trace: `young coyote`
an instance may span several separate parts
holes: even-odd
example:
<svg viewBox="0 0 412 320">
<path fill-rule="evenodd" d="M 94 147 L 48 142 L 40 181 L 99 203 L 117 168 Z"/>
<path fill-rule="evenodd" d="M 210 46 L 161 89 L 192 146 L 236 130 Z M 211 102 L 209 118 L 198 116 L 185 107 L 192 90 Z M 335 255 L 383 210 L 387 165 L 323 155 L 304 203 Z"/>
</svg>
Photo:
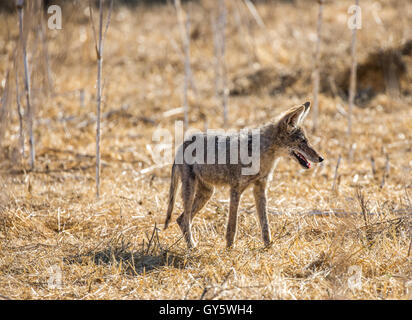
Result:
<svg viewBox="0 0 412 320">
<path fill-rule="evenodd" d="M 201 134 L 194 135 L 191 139 L 185 141 L 179 148 L 177 154 L 182 153 L 193 143 L 193 139 L 203 139 L 203 143 L 202 157 L 207 158 L 208 151 L 214 155 L 213 164 L 208 161 L 190 161 L 184 160 L 180 165 L 176 157 L 172 169 L 168 208 L 165 224 L 165 230 L 168 226 L 171 218 L 178 186 L 178 177 L 182 182 L 182 195 L 184 206 L 184 212 L 177 218 L 177 222 L 184 236 L 189 248 L 195 247 L 191 231 L 191 223 L 196 213 L 202 209 L 213 194 L 215 185 L 230 185 L 230 206 L 226 237 L 227 248 L 232 246 L 236 235 L 237 213 L 240 199 L 243 192 L 249 185 L 253 184 L 253 192 L 263 239 L 265 246 L 270 245 L 271 239 L 266 210 L 266 191 L 268 178 L 273 170 L 275 159 L 282 156 L 289 156 L 294 159 L 305 169 L 310 169 L 310 161 L 317 163 L 322 162 L 323 158 L 311 147 L 300 125 L 310 110 L 310 101 L 304 104 L 293 107 L 280 116 L 277 121 L 262 126 L 255 137 L 250 133 L 245 135 L 239 134 L 216 136 Z M 253 138 L 258 138 L 260 167 L 257 173 L 245 175 L 243 170 L 247 165 L 229 160 L 234 160 L 229 153 L 231 140 L 239 141 L 240 146 L 244 145 L 249 151 L 253 148 L 252 143 L 257 140 Z M 227 161 L 223 163 L 216 160 L 223 147 Z M 211 138 L 224 142 L 211 145 L 205 142 Z M 239 153 L 236 148 L 237 156 Z"/>
</svg>

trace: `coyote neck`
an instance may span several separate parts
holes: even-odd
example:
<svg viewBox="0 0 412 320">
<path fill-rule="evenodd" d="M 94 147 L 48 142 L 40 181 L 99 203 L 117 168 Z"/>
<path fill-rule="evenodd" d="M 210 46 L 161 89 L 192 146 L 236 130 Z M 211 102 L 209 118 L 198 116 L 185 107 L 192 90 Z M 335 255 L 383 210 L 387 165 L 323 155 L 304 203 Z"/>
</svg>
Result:
<svg viewBox="0 0 412 320">
<path fill-rule="evenodd" d="M 260 128 L 262 129 L 261 130 L 261 147 L 263 152 L 265 152 L 272 153 L 274 157 L 277 157 L 282 146 L 283 145 L 281 137 L 281 129 L 279 128 L 279 124 L 275 123 L 276 124 L 270 123 Z"/>
<path fill-rule="evenodd" d="M 282 156 L 282 146 L 283 144 L 281 140 L 281 128 L 276 124 L 271 123 L 261 127 L 260 140 L 261 151 L 260 154 L 261 155 L 260 162 L 260 175 L 263 176 L 272 175 L 274 169 L 274 165 L 276 161 L 276 159 Z"/>
</svg>

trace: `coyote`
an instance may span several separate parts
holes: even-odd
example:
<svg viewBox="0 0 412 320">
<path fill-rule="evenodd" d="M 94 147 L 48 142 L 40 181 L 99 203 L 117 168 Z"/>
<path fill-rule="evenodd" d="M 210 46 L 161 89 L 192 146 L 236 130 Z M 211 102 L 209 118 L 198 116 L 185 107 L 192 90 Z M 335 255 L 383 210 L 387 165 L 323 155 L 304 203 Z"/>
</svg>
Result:
<svg viewBox="0 0 412 320">
<path fill-rule="evenodd" d="M 177 154 L 184 152 L 193 142 L 193 138 L 206 140 L 212 138 L 223 140 L 223 147 L 229 146 L 230 140 L 236 139 L 244 142 L 249 151 L 254 138 L 258 138 L 260 150 L 259 156 L 260 167 L 257 173 L 246 175 L 241 173 L 245 165 L 241 163 L 233 163 L 233 161 L 206 163 L 199 161 L 190 164 L 186 159 L 180 164 L 175 160 L 172 166 L 170 188 L 167 214 L 164 229 L 169 225 L 174 205 L 180 176 L 182 184 L 182 196 L 184 207 L 184 211 L 176 220 L 185 238 L 188 248 L 192 248 L 196 245 L 193 240 L 191 230 L 191 223 L 195 214 L 201 210 L 213 194 L 215 185 L 228 185 L 230 189 L 230 204 L 226 238 L 226 244 L 228 248 L 232 246 L 236 235 L 238 206 L 242 194 L 249 185 L 253 185 L 253 190 L 263 241 L 266 247 L 271 243 L 271 239 L 266 210 L 266 190 L 269 177 L 272 173 L 276 159 L 282 156 L 288 156 L 297 161 L 303 168 L 308 169 L 312 166 L 309 161 L 316 163 L 322 162 L 323 158 L 312 148 L 307 139 L 303 130 L 300 126 L 310 110 L 310 101 L 301 105 L 293 107 L 280 116 L 277 120 L 258 128 L 258 136 L 254 137 L 251 133 L 244 135 L 238 133 L 230 135 L 218 136 L 213 136 L 209 134 L 196 134 L 183 142 L 178 149 Z M 206 160 L 207 154 L 211 152 L 209 143 L 202 151 Z M 222 147 L 222 143 L 215 143 L 215 151 L 219 152 Z M 225 147 L 226 160 L 229 160 L 229 152 Z M 213 152 L 215 159 L 217 155 Z"/>
</svg>

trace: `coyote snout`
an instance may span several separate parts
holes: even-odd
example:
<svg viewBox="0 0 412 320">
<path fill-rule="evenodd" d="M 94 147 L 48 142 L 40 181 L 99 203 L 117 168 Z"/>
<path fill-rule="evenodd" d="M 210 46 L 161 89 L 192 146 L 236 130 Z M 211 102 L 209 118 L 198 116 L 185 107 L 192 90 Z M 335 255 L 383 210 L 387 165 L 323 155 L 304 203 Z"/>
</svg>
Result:
<svg viewBox="0 0 412 320">
<path fill-rule="evenodd" d="M 282 115 L 277 120 L 259 128 L 258 133 L 213 136 L 209 135 L 199 135 L 195 138 L 205 141 L 209 138 L 214 138 L 218 141 L 223 141 L 223 149 L 221 144 L 202 144 L 203 148 L 200 153 L 209 160 L 209 155 L 213 155 L 215 161 L 184 161 L 180 163 L 175 159 L 172 169 L 167 215 L 165 223 L 165 230 L 169 225 L 177 193 L 179 177 L 182 183 L 182 193 L 184 212 L 178 217 L 177 222 L 184 236 L 189 248 L 195 246 L 191 232 L 191 225 L 193 218 L 205 205 L 213 194 L 215 185 L 230 185 L 230 204 L 226 238 L 226 247 L 231 247 L 234 242 L 237 226 L 237 212 L 242 193 L 248 186 L 253 185 L 253 192 L 263 240 L 265 245 L 270 245 L 271 239 L 266 210 L 266 191 L 268 179 L 273 170 L 275 159 L 282 156 L 289 156 L 296 160 L 303 168 L 307 169 L 311 168 L 311 162 L 318 163 L 324 160 L 309 143 L 301 126 L 310 109 L 310 102 L 306 103 L 292 108 Z M 254 150 L 252 144 L 258 141 L 260 166 L 257 173 L 250 175 L 243 174 L 246 164 L 237 161 L 233 163 L 229 161 L 222 163 L 218 152 L 224 150 L 223 159 L 230 160 L 234 158 L 232 150 L 236 150 L 238 157 L 242 150 L 230 148 L 235 140 L 238 146 Z M 193 149 L 191 145 L 194 142 L 188 139 L 179 148 L 180 152 L 185 152 L 187 148 Z"/>
</svg>

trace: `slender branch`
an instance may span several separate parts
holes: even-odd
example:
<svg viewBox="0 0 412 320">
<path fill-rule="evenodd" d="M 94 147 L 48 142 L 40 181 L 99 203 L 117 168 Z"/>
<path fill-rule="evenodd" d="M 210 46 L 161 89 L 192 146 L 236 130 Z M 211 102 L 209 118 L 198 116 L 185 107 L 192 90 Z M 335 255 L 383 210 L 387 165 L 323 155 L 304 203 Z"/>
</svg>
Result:
<svg viewBox="0 0 412 320">
<path fill-rule="evenodd" d="M 244 0 L 246 5 L 256 22 L 260 27 L 264 28 L 266 27 L 255 6 L 250 0 Z"/>
<path fill-rule="evenodd" d="M 30 155 L 30 167 L 32 171 L 34 169 L 35 161 L 35 144 L 33 132 L 33 113 L 31 103 L 30 77 L 29 65 L 26 48 L 26 43 L 24 39 L 23 30 L 23 17 L 24 11 L 23 13 L 24 0 L 16 0 L 16 6 L 18 11 L 19 21 L 19 30 L 21 42 L 22 44 L 23 58 L 25 77 L 24 81 L 25 85 L 26 102 L 27 106 L 28 124 L 29 135 Z"/>
<path fill-rule="evenodd" d="M 189 11 L 186 15 L 186 22 L 184 16 L 184 12 L 182 8 L 180 0 L 174 0 L 174 4 L 176 11 L 178 21 L 183 45 L 184 53 L 184 67 L 185 71 L 184 78 L 183 99 L 184 119 L 184 130 L 187 131 L 189 121 L 188 112 L 189 107 L 188 102 L 188 93 L 189 81 L 192 81 L 192 74 L 190 66 L 190 18 Z M 192 83 L 192 89 L 194 86 Z"/>
<path fill-rule="evenodd" d="M 226 74 L 225 53 L 225 32 L 226 20 L 227 12 L 225 4 L 225 0 L 220 0 L 219 5 L 219 9 L 220 13 L 219 18 L 219 31 L 220 35 L 219 39 L 220 41 L 220 60 L 222 91 L 222 96 L 223 118 L 223 125 L 226 129 L 228 125 L 228 94 Z"/>
<path fill-rule="evenodd" d="M 219 46 L 220 46 L 218 33 L 218 29 L 215 15 L 214 10 L 211 15 L 211 22 L 213 35 L 214 51 L 214 57 L 215 77 L 215 95 L 217 99 L 219 97 L 220 83 L 220 77 L 219 79 L 220 72 L 220 51 Z"/>
<path fill-rule="evenodd" d="M 104 33 L 103 38 L 105 38 L 107 33 L 108 28 L 111 20 L 111 16 L 113 5 L 113 1 L 115 0 L 111 0 L 107 20 Z"/>
<path fill-rule="evenodd" d="M 93 15 L 91 0 L 89 0 L 89 12 L 91 25 L 92 25 L 94 41 L 96 50 L 97 53 L 97 44 L 96 33 L 94 20 Z"/>
<path fill-rule="evenodd" d="M 19 121 L 19 137 L 21 148 L 21 152 L 22 158 L 24 158 L 25 152 L 24 136 L 23 123 L 23 116 L 21 108 L 20 98 L 19 85 L 19 81 L 17 61 L 15 61 L 15 76 L 16 96 L 17 109 Z"/>
<path fill-rule="evenodd" d="M 189 121 L 188 117 L 188 92 L 189 78 L 191 73 L 190 68 L 190 16 L 189 11 L 186 16 L 185 31 L 185 38 L 184 45 L 185 59 L 184 66 L 185 70 L 184 83 L 184 118 L 185 130 L 187 130 Z"/>
<path fill-rule="evenodd" d="M 49 56 L 47 39 L 46 30 L 44 23 L 44 21 L 43 16 L 40 17 L 40 22 L 38 27 L 41 43 L 42 41 L 42 46 L 44 58 L 45 69 L 44 71 L 46 75 L 45 79 L 47 80 L 47 84 L 49 92 L 47 92 L 54 96 L 54 90 L 52 76 L 50 65 L 50 61 Z M 40 8 L 40 14 L 42 15 L 42 11 L 43 9 L 41 6 Z"/>
<path fill-rule="evenodd" d="M 101 119 L 102 97 L 102 77 L 103 57 L 104 41 L 107 30 L 109 26 L 113 4 L 113 0 L 111 2 L 105 29 L 104 34 L 103 33 L 103 4 L 104 0 L 99 0 L 99 16 L 98 39 L 98 43 L 92 13 L 91 3 L 89 0 L 89 10 L 90 16 L 96 47 L 96 52 L 98 61 L 97 72 L 97 107 L 96 114 L 97 112 L 96 127 L 96 197 L 99 198 L 100 196 L 100 173 L 101 169 L 100 162 L 100 152 L 101 130 Z"/>
<path fill-rule="evenodd" d="M 318 12 L 317 31 L 317 37 L 315 53 L 315 66 L 313 74 L 313 95 L 314 99 L 313 104 L 313 131 L 316 131 L 318 124 L 318 117 L 319 111 L 318 102 L 319 86 L 320 78 L 319 69 L 320 51 L 321 33 L 322 29 L 323 11 L 323 6 L 324 0 L 318 0 L 319 6 Z"/>
<path fill-rule="evenodd" d="M 0 99 L 0 141 L 1 143 L 4 131 L 4 127 L 7 117 L 8 119 L 9 111 L 8 107 L 9 103 L 9 84 L 10 76 L 9 71 L 10 73 L 9 67 L 6 72 L 5 80 L 5 84 L 3 93 Z"/>
<path fill-rule="evenodd" d="M 356 72 L 357 68 L 356 49 L 356 35 L 357 29 L 355 26 L 352 31 L 351 54 L 351 58 L 352 62 L 351 67 L 350 82 L 349 95 L 349 99 L 348 122 L 348 135 L 350 136 L 352 132 L 352 110 L 354 105 L 354 101 L 356 89 Z M 359 0 L 356 0 L 356 4 L 358 7 L 359 3 Z"/>
<path fill-rule="evenodd" d="M 335 190 L 336 188 L 336 182 L 338 174 L 338 171 L 341 160 L 341 155 L 339 155 L 335 169 L 334 177 L 333 181 L 332 190 Z"/>
</svg>

